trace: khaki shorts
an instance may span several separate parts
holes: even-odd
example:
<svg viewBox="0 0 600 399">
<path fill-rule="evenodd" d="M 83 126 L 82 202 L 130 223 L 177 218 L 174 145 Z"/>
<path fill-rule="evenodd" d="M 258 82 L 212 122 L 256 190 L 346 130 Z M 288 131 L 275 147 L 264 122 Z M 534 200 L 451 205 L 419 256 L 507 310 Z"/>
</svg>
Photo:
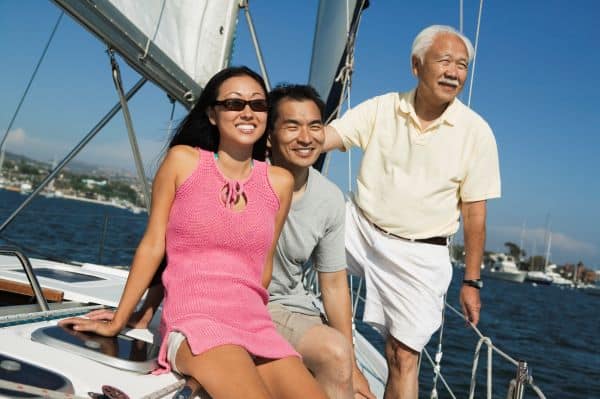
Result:
<svg viewBox="0 0 600 399">
<path fill-rule="evenodd" d="M 319 316 L 307 315 L 291 311 L 283 305 L 275 303 L 268 303 L 268 309 L 278 332 L 297 350 L 297 346 L 300 340 L 309 329 L 315 326 L 324 324 L 322 318 Z"/>
</svg>

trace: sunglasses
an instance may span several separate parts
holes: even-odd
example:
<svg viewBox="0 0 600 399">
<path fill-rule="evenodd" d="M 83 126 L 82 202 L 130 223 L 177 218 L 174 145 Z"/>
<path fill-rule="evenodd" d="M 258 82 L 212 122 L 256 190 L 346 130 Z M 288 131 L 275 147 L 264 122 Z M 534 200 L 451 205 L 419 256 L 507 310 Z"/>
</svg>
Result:
<svg viewBox="0 0 600 399">
<path fill-rule="evenodd" d="M 240 99 L 228 99 L 224 100 L 216 101 L 212 105 L 222 105 L 226 110 L 231 111 L 242 111 L 248 104 L 252 110 L 256 112 L 267 112 L 269 107 L 267 100 L 263 99 L 250 100 L 248 101 Z"/>
</svg>

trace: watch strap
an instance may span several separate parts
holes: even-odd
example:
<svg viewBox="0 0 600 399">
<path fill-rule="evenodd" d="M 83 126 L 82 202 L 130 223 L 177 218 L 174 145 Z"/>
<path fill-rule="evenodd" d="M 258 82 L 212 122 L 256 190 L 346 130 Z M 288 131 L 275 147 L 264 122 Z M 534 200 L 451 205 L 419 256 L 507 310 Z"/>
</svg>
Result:
<svg viewBox="0 0 600 399">
<path fill-rule="evenodd" d="M 480 279 L 463 279 L 463 285 L 466 285 L 477 289 L 481 289 L 483 286 L 483 281 Z"/>
</svg>

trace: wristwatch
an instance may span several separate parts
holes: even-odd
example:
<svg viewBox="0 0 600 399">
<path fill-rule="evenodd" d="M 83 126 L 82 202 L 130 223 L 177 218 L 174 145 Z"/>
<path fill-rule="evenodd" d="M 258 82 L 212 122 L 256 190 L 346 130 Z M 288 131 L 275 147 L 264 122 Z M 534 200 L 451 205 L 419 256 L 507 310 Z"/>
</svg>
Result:
<svg viewBox="0 0 600 399">
<path fill-rule="evenodd" d="M 477 289 L 481 289 L 483 286 L 483 281 L 480 279 L 463 279 L 463 284 Z"/>
</svg>

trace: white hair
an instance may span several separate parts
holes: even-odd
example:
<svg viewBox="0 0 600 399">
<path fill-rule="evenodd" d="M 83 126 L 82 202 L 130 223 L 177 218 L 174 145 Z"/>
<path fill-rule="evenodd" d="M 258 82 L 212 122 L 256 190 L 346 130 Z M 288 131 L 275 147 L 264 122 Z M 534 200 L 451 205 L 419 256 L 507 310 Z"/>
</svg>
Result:
<svg viewBox="0 0 600 399">
<path fill-rule="evenodd" d="M 470 63 L 474 57 L 474 48 L 469 39 L 451 26 L 441 25 L 432 25 L 422 30 L 415 38 L 412 45 L 411 57 L 417 57 L 422 63 L 426 52 L 432 45 L 436 36 L 440 34 L 451 34 L 460 38 L 466 47 L 468 55 L 468 62 Z"/>
</svg>

